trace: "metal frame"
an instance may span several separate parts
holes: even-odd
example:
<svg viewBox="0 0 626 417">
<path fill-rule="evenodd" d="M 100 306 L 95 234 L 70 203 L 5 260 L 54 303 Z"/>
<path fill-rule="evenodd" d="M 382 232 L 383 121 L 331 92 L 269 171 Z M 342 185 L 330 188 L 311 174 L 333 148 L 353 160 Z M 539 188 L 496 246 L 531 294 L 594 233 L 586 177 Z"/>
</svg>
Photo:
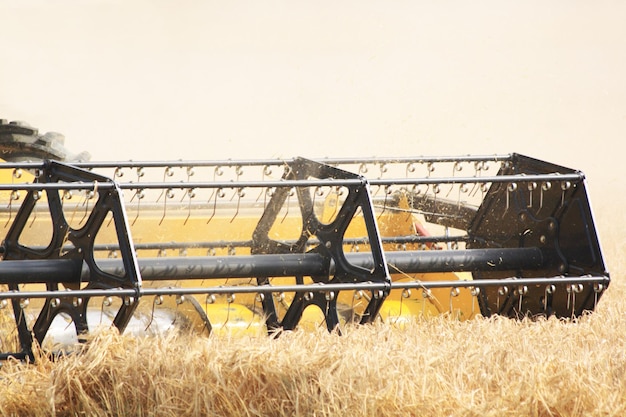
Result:
<svg viewBox="0 0 626 417">
<path fill-rule="evenodd" d="M 82 284 L 82 265 L 89 271 L 89 279 L 83 288 L 91 290 L 119 288 L 130 289 L 135 292 L 135 296 L 127 297 L 112 323 L 122 332 L 134 313 L 141 283 L 141 277 L 124 206 L 120 197 L 121 191 L 117 185 L 109 179 L 82 169 L 52 161 L 46 161 L 42 166 L 39 175 L 21 205 L 3 242 L 3 264 L 17 262 L 24 268 L 40 260 L 47 260 L 51 265 L 40 262 L 41 267 L 34 271 L 25 270 L 30 273 L 44 271 L 48 276 L 45 282 L 48 291 L 59 291 L 59 284 L 78 289 Z M 27 323 L 19 300 L 11 299 L 22 352 L 5 354 L 5 356 L 31 357 L 33 342 L 41 344 L 54 318 L 60 313 L 65 313 L 72 317 L 78 336 L 88 331 L 87 312 L 90 297 L 82 297 L 79 304 L 73 296 L 64 295 L 54 298 L 47 298 L 32 327 Z M 48 187 L 49 184 L 61 185 L 67 190 L 69 184 L 80 185 L 85 181 L 90 182 L 92 196 L 96 201 L 84 226 L 77 230 L 70 227 L 64 213 L 62 198 L 57 187 Z M 93 255 L 94 239 L 108 213 L 112 213 L 121 254 L 121 272 L 113 274 L 101 270 L 97 265 Z M 48 247 L 35 249 L 20 244 L 20 237 L 24 230 L 36 204 L 41 198 L 41 191 L 45 192 L 47 204 L 52 222 L 52 237 Z M 0 282 L 8 284 L 9 291 L 18 291 L 20 282 L 5 274 Z M 61 269 L 61 264 L 71 267 Z"/>
<path fill-rule="evenodd" d="M 22 351 L 3 353 L 0 357 L 32 358 L 32 344 L 43 340 L 54 317 L 62 311 L 72 316 L 78 335 L 87 330 L 86 311 L 91 297 L 112 296 L 123 300 L 113 324 L 122 332 L 133 314 L 139 297 L 164 295 L 263 294 L 262 305 L 268 330 L 296 328 L 305 308 L 315 304 L 324 314 L 328 329 L 336 329 L 339 323 L 335 299 L 340 291 L 368 291 L 371 295 L 361 323 L 374 321 L 386 296 L 393 290 L 448 288 L 471 288 L 476 293 L 482 315 L 498 314 L 513 317 L 541 315 L 577 316 L 593 308 L 611 281 L 604 263 L 582 172 L 515 154 L 469 157 L 330 159 L 315 161 L 299 158 L 288 160 L 181 161 L 80 163 L 66 164 L 52 161 L 8 163 L 2 168 L 38 171 L 37 181 L 29 184 L 0 184 L 0 191 L 27 190 L 27 194 L 13 220 L 2 247 L 4 260 L 0 264 L 0 283 L 8 285 L 9 291 L 0 292 L 0 300 L 11 300 Z M 238 242 L 193 242 L 204 247 L 235 244 L 251 248 L 250 256 L 138 258 L 136 251 L 151 245 L 133 243 L 122 193 L 126 190 L 215 189 L 273 188 L 273 192 L 250 240 Z M 372 187 L 387 189 L 394 187 L 414 194 L 410 209 L 422 212 L 428 221 L 465 232 L 458 236 L 413 236 L 390 239 L 380 237 L 374 206 L 395 210 L 394 195 L 373 196 Z M 164 181 L 121 181 L 117 174 L 120 169 L 166 169 L 173 167 L 221 167 L 256 167 L 266 172 L 270 166 L 284 169 L 281 179 L 168 182 L 164 175 Z M 53 224 L 53 236 L 48 247 L 20 246 L 19 239 L 43 192 Z M 65 220 L 61 190 L 87 190 L 95 200 L 86 223 L 76 231 Z M 277 241 L 267 234 L 289 200 L 293 189 L 302 221 L 301 233 L 298 239 Z M 334 220 L 327 225 L 315 216 L 313 194 L 317 187 L 341 187 L 348 191 Z M 257 285 L 184 288 L 145 288 L 141 281 L 232 278 L 253 277 Z M 407 273 L 467 271 L 473 273 L 473 281 L 390 282 L 389 264 Z M 478 186 L 483 196 L 479 207 L 441 198 L 434 190 L 441 185 L 460 186 L 466 184 Z M 366 240 L 370 253 L 345 253 L 343 246 L 353 243 L 344 233 L 357 212 L 363 217 L 368 233 Z M 383 243 L 465 243 L 466 249 L 396 252 L 383 250 Z M 94 239 L 109 213 L 113 216 L 118 243 L 99 248 Z M 21 306 L 32 297 L 46 300 L 34 324 L 26 323 Z M 283 316 L 279 318 L 272 294 L 294 292 L 293 301 Z M 453 176 L 431 176 L 430 164 L 453 164 Z M 122 255 L 118 260 L 94 259 L 94 250 L 116 250 Z M 475 165 L 475 176 L 456 176 L 456 167 L 462 163 Z M 395 164 L 407 173 L 404 177 L 384 178 L 383 171 Z M 489 162 L 500 164 L 498 175 L 482 175 L 482 164 Z M 45 283 L 46 291 L 20 290 L 19 284 Z M 366 166 L 378 166 L 381 176 L 367 179 L 363 174 Z M 272 284 L 272 277 L 295 277 L 293 285 Z M 427 176 L 409 176 L 417 164 L 429 167 Z M 116 169 L 112 177 L 94 173 L 100 169 Z M 419 187 L 425 187 L 432 195 L 418 195 Z M 357 174 L 339 167 L 355 167 Z M 304 284 L 306 276 L 311 278 L 314 284 Z"/>
</svg>

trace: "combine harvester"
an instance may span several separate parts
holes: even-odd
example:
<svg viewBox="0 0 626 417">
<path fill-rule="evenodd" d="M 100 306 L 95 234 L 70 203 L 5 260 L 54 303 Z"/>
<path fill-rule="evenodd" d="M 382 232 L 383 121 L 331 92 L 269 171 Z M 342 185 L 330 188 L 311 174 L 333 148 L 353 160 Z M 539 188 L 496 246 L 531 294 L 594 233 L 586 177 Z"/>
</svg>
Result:
<svg viewBox="0 0 626 417">
<path fill-rule="evenodd" d="M 4 236 L 0 266 L 0 334 L 1 358 L 32 359 L 34 344 L 70 342 L 103 324 L 116 326 L 121 332 L 156 333 L 183 327 L 202 333 L 270 333 L 280 329 L 317 326 L 339 331 L 348 322 L 368 323 L 378 320 L 399 324 L 416 317 L 443 314 L 459 320 L 495 314 L 513 318 L 544 316 L 575 317 L 594 309 L 609 283 L 582 172 L 516 154 L 488 156 L 347 159 L 233 160 L 130 162 L 87 162 L 88 155 L 68 155 L 58 134 L 41 135 L 27 124 L 0 122 L 0 149 L 5 163 L 0 164 L 0 219 Z"/>
</svg>

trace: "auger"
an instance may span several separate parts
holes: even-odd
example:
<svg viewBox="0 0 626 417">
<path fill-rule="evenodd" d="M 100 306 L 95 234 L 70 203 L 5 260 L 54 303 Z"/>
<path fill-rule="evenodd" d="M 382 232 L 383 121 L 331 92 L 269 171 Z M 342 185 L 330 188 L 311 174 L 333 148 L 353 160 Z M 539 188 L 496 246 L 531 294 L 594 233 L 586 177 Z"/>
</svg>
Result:
<svg viewBox="0 0 626 417">
<path fill-rule="evenodd" d="M 0 145 L 5 162 L 0 165 L 0 218 L 4 235 L 0 268 L 0 337 L 3 358 L 31 359 L 34 345 L 78 339 L 100 325 L 113 325 L 121 331 L 157 332 L 180 327 L 203 333 L 273 332 L 317 325 L 339 332 L 347 323 L 370 323 L 379 319 L 393 324 L 443 313 L 458 321 L 495 314 L 513 318 L 548 316 L 571 318 L 593 310 L 609 282 L 582 172 L 517 154 L 494 156 L 294 159 L 90 162 L 86 153 L 76 156 L 66 151 L 58 136 L 39 136 L 38 131 L 22 124 L 1 122 Z"/>
</svg>

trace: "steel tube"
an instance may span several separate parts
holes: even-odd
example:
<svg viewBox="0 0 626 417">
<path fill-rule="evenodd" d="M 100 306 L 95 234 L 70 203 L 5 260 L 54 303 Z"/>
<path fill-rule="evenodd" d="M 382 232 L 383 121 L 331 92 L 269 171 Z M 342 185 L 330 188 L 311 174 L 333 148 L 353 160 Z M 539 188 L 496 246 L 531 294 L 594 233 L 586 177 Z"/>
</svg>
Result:
<svg viewBox="0 0 626 417">
<path fill-rule="evenodd" d="M 298 275 L 313 276 L 332 274 L 332 268 L 324 257 L 315 253 L 303 254 L 276 254 L 237 256 L 140 258 L 138 261 L 143 281 L 156 280 L 273 277 L 285 277 Z M 544 262 L 541 250 L 537 248 L 517 248 L 513 249 L 483 249 L 386 252 L 386 260 L 392 271 L 398 270 L 407 273 L 450 272 L 510 270 L 540 268 Z M 78 282 L 78 277 L 83 283 L 90 280 L 90 271 L 86 264 L 79 270 L 79 261 L 64 259 L 50 259 L 46 260 L 9 260 L 0 262 L 0 284 L 21 284 L 55 282 Z M 367 269 L 374 268 L 372 257 L 365 253 L 347 253 L 346 258 L 351 265 Z M 121 276 L 121 259 L 107 259 L 96 260 L 98 268 L 106 273 Z"/>
<path fill-rule="evenodd" d="M 154 280 L 267 277 L 285 277 L 297 275 L 314 276 L 332 274 L 327 261 L 323 256 L 315 253 L 305 254 L 279 254 L 236 256 L 202 257 L 176 257 L 142 258 L 138 259 L 142 280 Z M 482 249 L 388 252 L 384 255 L 392 272 L 397 270 L 407 273 L 486 271 L 528 269 L 536 269 L 543 266 L 544 261 L 540 248 L 517 248 L 515 249 Z M 351 265 L 371 270 L 374 266 L 371 256 L 366 253 L 347 253 L 346 258 Z M 115 259 L 103 259 L 98 261 L 98 265 L 103 271 L 120 275 L 120 261 Z M 89 280 L 88 270 L 83 269 L 83 280 Z"/>
<path fill-rule="evenodd" d="M 495 271 L 525 269 L 536 269 L 544 266 L 544 258 L 541 250 L 535 247 L 525 248 L 472 249 L 460 250 L 435 250 L 386 252 L 387 262 L 392 272 L 394 269 L 408 273 L 449 272 L 464 272 Z M 346 255 L 349 261 L 367 268 L 371 267 L 366 253 Z"/>
<path fill-rule="evenodd" d="M 269 255 L 253 255 L 200 257 L 174 257 L 138 258 L 141 276 L 144 281 L 159 280 L 230 278 L 279 277 L 284 277 L 298 275 L 319 275 L 328 273 L 327 263 L 320 254 L 286 254 L 282 255 L 273 254 Z M 98 261 L 98 267 L 109 273 L 119 274 L 121 265 L 118 259 L 103 259 Z M 83 269 L 83 275 L 88 274 L 88 270 Z M 83 278 L 89 279 L 88 275 Z"/>
<path fill-rule="evenodd" d="M 73 162 L 72 165 L 85 169 L 102 168 L 141 168 L 196 167 L 239 166 L 243 167 L 256 166 L 283 166 L 294 162 L 293 158 L 285 159 L 243 159 L 221 160 L 172 160 L 150 161 L 103 161 Z M 437 156 L 393 157 L 339 158 L 327 158 L 315 159 L 318 162 L 330 165 L 363 164 L 394 164 L 452 162 L 501 162 L 511 160 L 512 154 L 498 154 L 495 155 Z M 32 167 L 26 163 L 14 163 L 6 164 L 10 167 L 21 166 Z"/>
<path fill-rule="evenodd" d="M 0 284 L 23 284 L 65 282 L 80 283 L 81 261 L 70 259 L 55 259 L 53 260 L 6 260 L 0 261 Z"/>
<path fill-rule="evenodd" d="M 119 288 L 52 291 L 8 291 L 0 292 L 0 299 L 51 298 L 57 298 L 70 297 L 85 298 L 105 296 L 124 297 L 135 297 L 165 295 L 188 295 L 213 294 L 217 295 L 238 294 L 269 294 L 273 293 L 307 291 L 313 292 L 348 291 L 368 291 L 404 289 L 464 288 L 509 287 L 544 285 L 566 285 L 581 284 L 585 285 L 600 284 L 607 288 L 611 279 L 607 276 L 557 276 L 541 278 L 517 278 L 447 281 L 415 281 L 384 283 L 365 282 L 361 283 L 345 283 L 294 285 L 229 286 L 229 285 L 210 287 L 187 287 L 183 288 L 173 287 L 126 289 Z"/>
<path fill-rule="evenodd" d="M 212 189 L 221 188 L 226 189 L 249 188 L 317 187 L 359 186 L 367 182 L 372 186 L 415 185 L 450 184 L 497 183 L 521 182 L 519 183 L 564 181 L 579 182 L 584 181 L 584 175 L 580 173 L 571 173 L 567 174 L 540 174 L 518 175 L 504 175 L 477 177 L 408 178 L 382 179 L 326 179 L 304 180 L 242 181 L 235 182 L 231 181 L 167 182 L 155 182 L 117 183 L 120 189 L 126 190 L 149 189 Z M 46 190 L 77 190 L 112 189 L 116 187 L 116 182 L 107 182 L 79 181 L 77 182 L 49 183 L 28 183 L 0 184 L 0 191 L 23 190 L 41 191 Z"/>
</svg>

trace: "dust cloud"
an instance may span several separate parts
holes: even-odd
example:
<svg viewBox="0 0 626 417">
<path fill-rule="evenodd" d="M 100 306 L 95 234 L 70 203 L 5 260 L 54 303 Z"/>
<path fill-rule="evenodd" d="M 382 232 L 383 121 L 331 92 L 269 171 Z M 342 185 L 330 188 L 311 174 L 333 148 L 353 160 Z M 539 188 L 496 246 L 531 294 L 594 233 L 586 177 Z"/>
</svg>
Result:
<svg viewBox="0 0 626 417">
<path fill-rule="evenodd" d="M 625 200 L 620 176 L 626 129 L 626 2 L 604 0 L 508 1 L 348 1 L 296 2 L 277 0 L 267 2 L 73 0 L 0 0 L 0 118 L 26 121 L 44 131 L 65 133 L 67 147 L 76 152 L 90 151 L 93 160 L 206 159 L 269 157 L 382 156 L 488 154 L 518 152 L 586 172 L 594 205 L 601 208 L 603 228 L 616 228 L 613 215 L 622 215 L 617 203 Z"/>
</svg>

